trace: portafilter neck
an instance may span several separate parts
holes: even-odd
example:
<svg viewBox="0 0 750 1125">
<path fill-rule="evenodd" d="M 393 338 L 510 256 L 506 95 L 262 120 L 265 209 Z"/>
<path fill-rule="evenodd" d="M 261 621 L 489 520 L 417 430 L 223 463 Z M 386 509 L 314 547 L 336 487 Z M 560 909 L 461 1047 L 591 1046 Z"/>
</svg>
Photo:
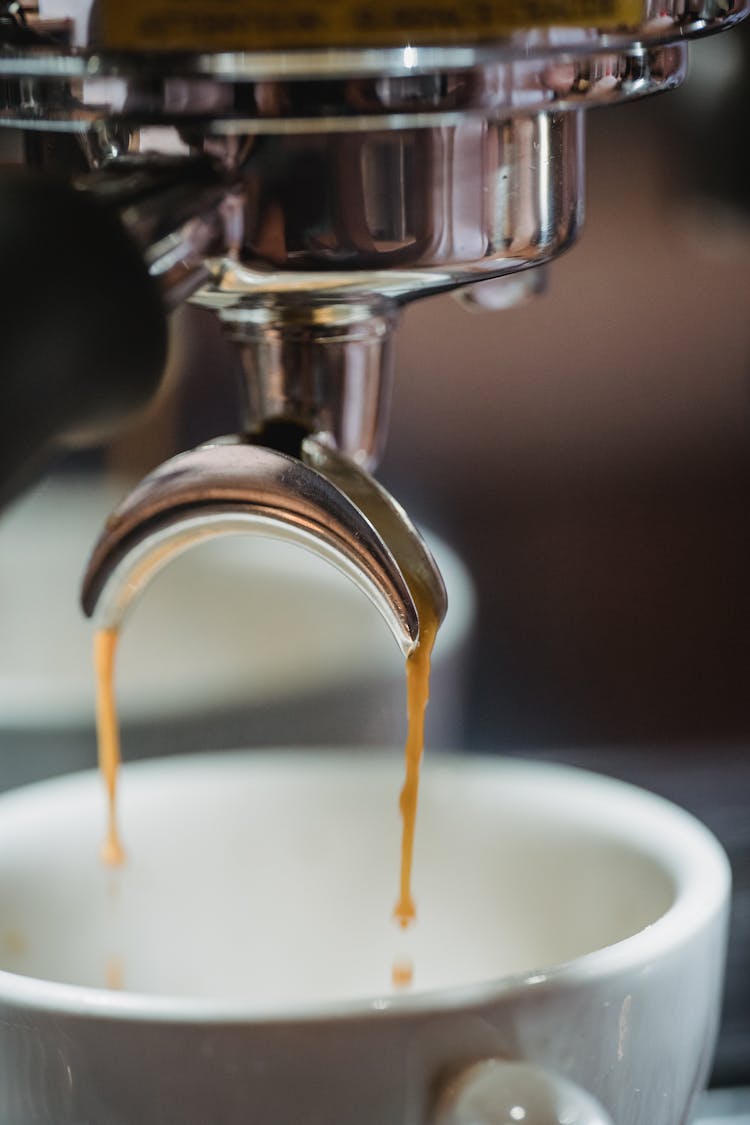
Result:
<svg viewBox="0 0 750 1125">
<path fill-rule="evenodd" d="M 255 441 L 295 455 L 302 436 L 317 435 L 363 467 L 373 469 L 381 456 L 387 428 L 393 372 L 393 336 L 400 315 L 396 301 L 384 296 L 351 294 L 329 299 L 319 292 L 320 277 L 312 286 L 302 273 L 285 293 L 236 300 L 227 307 L 217 309 L 222 326 L 239 351 L 242 375 L 243 432 Z M 177 306 L 226 269 L 243 237 L 243 203 L 241 190 L 221 164 L 212 160 L 125 156 L 106 163 L 79 181 L 81 190 L 120 214 L 124 226 L 141 250 L 151 279 L 157 285 L 167 309 Z"/>
<path fill-rule="evenodd" d="M 372 469 L 380 459 L 387 426 L 393 371 L 393 333 L 398 321 L 398 310 L 391 301 L 374 298 L 370 303 L 291 300 L 223 311 L 220 316 L 227 333 L 240 351 L 245 432 L 255 440 L 294 453 L 294 433 L 316 435 L 364 468 Z"/>
</svg>

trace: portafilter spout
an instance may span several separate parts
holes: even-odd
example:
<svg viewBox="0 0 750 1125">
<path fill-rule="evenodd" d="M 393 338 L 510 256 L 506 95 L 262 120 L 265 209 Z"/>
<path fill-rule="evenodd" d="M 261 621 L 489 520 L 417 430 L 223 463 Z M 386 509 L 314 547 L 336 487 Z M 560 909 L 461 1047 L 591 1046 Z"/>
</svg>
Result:
<svg viewBox="0 0 750 1125">
<path fill-rule="evenodd" d="M 446 592 L 430 552 L 402 509 L 358 466 L 311 436 L 302 442 L 300 459 L 232 437 L 179 455 L 164 463 L 142 481 L 110 518 L 94 550 L 83 583 L 82 600 L 84 611 L 103 629 L 118 629 L 150 580 L 168 561 L 200 542 L 222 535 L 249 532 L 296 544 L 327 560 L 353 581 L 377 607 L 406 656 L 418 644 L 420 609 L 427 603 L 439 622 L 447 609 Z"/>
</svg>

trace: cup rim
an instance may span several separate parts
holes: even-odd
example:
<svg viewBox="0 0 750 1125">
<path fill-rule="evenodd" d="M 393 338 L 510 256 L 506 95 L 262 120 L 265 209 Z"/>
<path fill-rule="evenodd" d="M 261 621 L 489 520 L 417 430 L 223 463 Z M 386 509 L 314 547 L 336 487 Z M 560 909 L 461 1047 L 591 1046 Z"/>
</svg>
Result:
<svg viewBox="0 0 750 1125">
<path fill-rule="evenodd" d="M 642 851 L 668 866 L 675 885 L 675 898 L 664 914 L 642 930 L 608 946 L 553 965 L 451 987 L 342 1000 L 281 1005 L 268 1010 L 249 1007 L 247 1001 L 128 992 L 50 981 L 0 969 L 0 1004 L 53 1012 L 56 1016 L 93 1017 L 116 1021 L 192 1024 L 242 1024 L 256 1027 L 393 1017 L 397 1018 L 433 1015 L 443 1011 L 484 1008 L 523 991 L 576 986 L 643 966 L 690 940 L 728 904 L 732 876 L 726 852 L 711 831 L 693 815 L 664 798 L 628 783 L 573 766 L 539 760 L 441 752 L 424 761 L 425 774 L 446 776 L 458 770 L 465 775 L 491 774 L 496 778 L 533 781 L 541 774 L 593 801 L 592 808 L 601 808 L 601 799 L 608 797 L 607 815 L 629 816 L 637 809 L 639 826 L 654 830 Z M 340 769 L 346 750 L 319 752 L 293 749 L 265 751 L 225 751 L 160 758 L 128 764 L 125 768 L 133 772 L 184 767 L 186 761 L 197 769 L 251 759 L 262 767 L 315 763 L 315 769 Z M 43 787 L 75 785 L 96 771 L 85 771 L 28 785 L 0 795 L 0 817 L 4 805 Z M 394 754 L 388 751 L 364 752 L 359 748 L 347 761 L 371 769 L 393 770 Z"/>
</svg>

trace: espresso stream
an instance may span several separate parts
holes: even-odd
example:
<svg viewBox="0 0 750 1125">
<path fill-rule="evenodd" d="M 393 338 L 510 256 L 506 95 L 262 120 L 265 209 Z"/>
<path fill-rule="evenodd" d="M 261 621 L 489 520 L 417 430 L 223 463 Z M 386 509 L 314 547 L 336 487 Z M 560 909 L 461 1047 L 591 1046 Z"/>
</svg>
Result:
<svg viewBox="0 0 750 1125">
<path fill-rule="evenodd" d="M 94 662 L 96 682 L 96 724 L 99 768 L 106 787 L 108 806 L 107 830 L 101 853 L 103 861 L 110 866 L 120 865 L 124 859 L 124 852 L 119 835 L 117 819 L 117 783 L 121 758 L 119 732 L 114 685 L 115 658 L 119 634 L 117 629 L 101 629 L 94 634 Z"/>
<path fill-rule="evenodd" d="M 408 723 L 405 751 L 405 779 L 399 802 L 402 824 L 399 895 L 393 915 L 402 929 L 409 927 L 417 917 L 412 891 L 412 868 L 420 772 L 424 743 L 424 718 L 428 700 L 431 655 L 439 625 L 428 598 L 416 596 L 420 625 L 420 641 L 406 660 L 407 709 Z M 115 660 L 120 631 L 113 629 L 103 629 L 96 632 L 94 638 L 94 661 L 96 684 L 96 719 L 99 767 L 107 793 L 107 828 L 101 851 L 102 861 L 110 867 L 123 864 L 125 854 L 120 838 L 117 817 L 117 786 L 121 760 L 119 731 L 114 684 Z M 394 988 L 407 988 L 413 981 L 413 967 L 409 958 L 399 957 L 392 966 L 392 981 Z M 119 967 L 117 976 L 120 987 L 122 971 Z"/>
</svg>

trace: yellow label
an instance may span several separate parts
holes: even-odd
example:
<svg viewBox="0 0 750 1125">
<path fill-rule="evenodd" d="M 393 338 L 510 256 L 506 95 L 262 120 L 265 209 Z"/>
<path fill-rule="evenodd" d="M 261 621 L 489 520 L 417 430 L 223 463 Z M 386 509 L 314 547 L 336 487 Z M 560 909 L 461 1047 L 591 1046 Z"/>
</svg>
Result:
<svg viewBox="0 0 750 1125">
<path fill-rule="evenodd" d="M 525 28 L 572 26 L 607 29 L 638 24 L 642 13 L 642 0 L 100 0 L 99 43 L 107 48 L 169 50 L 241 50 L 333 46 L 393 46 L 486 42 Z"/>
</svg>

